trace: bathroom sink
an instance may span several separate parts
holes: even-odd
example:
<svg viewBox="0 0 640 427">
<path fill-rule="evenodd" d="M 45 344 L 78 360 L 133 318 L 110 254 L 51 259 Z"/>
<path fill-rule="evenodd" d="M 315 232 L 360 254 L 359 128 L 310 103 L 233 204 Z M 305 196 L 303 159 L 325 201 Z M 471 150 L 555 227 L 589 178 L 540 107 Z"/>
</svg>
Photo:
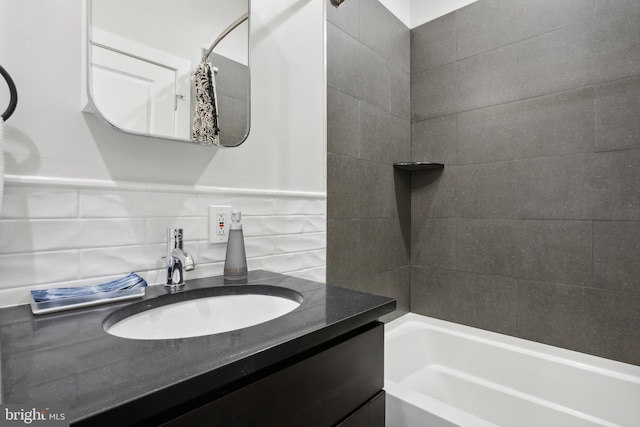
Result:
<svg viewBox="0 0 640 427">
<path fill-rule="evenodd" d="M 302 297 L 297 293 L 281 288 L 267 286 L 253 289 L 253 286 L 248 286 L 244 289 L 230 288 L 218 288 L 213 290 L 234 292 L 229 294 L 203 296 L 196 294 L 194 299 L 187 291 L 180 295 L 171 295 L 171 297 L 178 297 L 178 301 L 167 303 L 154 308 L 152 304 L 138 305 L 144 311 L 135 312 L 123 318 L 116 313 L 115 319 L 107 318 L 104 327 L 109 334 L 124 338 L 146 340 L 175 339 L 202 336 L 232 331 L 257 325 L 282 316 L 296 309 L 302 303 Z M 288 291 L 273 295 L 272 289 Z M 265 293 L 254 293 L 255 290 L 260 290 Z"/>
</svg>

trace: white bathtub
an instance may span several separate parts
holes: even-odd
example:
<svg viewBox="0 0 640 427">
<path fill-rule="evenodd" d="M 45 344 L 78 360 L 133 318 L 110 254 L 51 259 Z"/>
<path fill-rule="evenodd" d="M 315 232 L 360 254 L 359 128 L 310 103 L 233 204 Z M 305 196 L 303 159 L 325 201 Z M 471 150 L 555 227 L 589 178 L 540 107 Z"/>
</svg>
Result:
<svg viewBox="0 0 640 427">
<path fill-rule="evenodd" d="M 640 426 L 640 367 L 465 326 L 410 313 L 385 325 L 385 384 L 387 408 L 386 427 L 496 426 L 537 427 L 607 426 Z"/>
</svg>

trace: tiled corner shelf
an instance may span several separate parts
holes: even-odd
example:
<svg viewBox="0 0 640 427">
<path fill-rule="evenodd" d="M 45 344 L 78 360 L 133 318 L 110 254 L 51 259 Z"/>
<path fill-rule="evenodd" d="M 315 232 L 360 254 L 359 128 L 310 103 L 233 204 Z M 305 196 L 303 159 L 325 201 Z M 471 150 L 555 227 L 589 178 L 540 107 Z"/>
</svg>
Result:
<svg viewBox="0 0 640 427">
<path fill-rule="evenodd" d="M 410 171 L 417 171 L 439 169 L 443 169 L 445 164 L 433 162 L 418 162 L 399 162 L 393 164 L 394 168 Z"/>
</svg>

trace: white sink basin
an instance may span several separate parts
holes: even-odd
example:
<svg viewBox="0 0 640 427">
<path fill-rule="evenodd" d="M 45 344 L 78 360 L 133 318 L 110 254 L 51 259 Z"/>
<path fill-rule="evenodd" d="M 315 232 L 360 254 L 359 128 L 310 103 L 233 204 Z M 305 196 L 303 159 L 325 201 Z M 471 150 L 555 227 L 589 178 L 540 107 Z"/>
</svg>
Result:
<svg viewBox="0 0 640 427">
<path fill-rule="evenodd" d="M 106 329 L 109 334 L 124 338 L 150 340 L 170 339 L 194 337 L 226 332 L 253 326 L 274 319 L 292 311 L 299 306 L 299 302 L 279 296 L 256 294 L 242 294 L 238 295 L 221 295 L 189 300 L 161 306 L 132 315 L 121 320 Z"/>
</svg>

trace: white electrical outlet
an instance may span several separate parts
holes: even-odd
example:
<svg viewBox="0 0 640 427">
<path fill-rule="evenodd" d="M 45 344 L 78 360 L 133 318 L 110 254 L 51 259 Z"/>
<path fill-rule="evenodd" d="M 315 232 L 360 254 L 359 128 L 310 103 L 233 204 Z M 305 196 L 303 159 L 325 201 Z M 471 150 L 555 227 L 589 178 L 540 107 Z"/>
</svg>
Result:
<svg viewBox="0 0 640 427">
<path fill-rule="evenodd" d="M 229 228 L 231 221 L 231 206 L 222 206 L 210 205 L 208 213 L 209 215 L 209 244 L 213 244 L 217 243 L 226 242 L 228 238 Z"/>
</svg>

